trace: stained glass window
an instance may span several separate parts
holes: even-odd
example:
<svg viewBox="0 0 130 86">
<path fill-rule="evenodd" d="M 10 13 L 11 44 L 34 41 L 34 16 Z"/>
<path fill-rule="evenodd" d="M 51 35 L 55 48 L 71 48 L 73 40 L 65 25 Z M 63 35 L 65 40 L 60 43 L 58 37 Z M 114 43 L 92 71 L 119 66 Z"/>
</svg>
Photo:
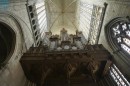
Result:
<svg viewBox="0 0 130 86">
<path fill-rule="evenodd" d="M 121 49 L 122 50 L 129 54 L 130 56 L 130 24 L 128 22 L 122 21 L 118 21 L 120 22 L 116 22 L 115 25 L 114 23 L 111 30 L 112 34 L 113 42 L 114 40 L 115 44 L 117 44 Z"/>
</svg>

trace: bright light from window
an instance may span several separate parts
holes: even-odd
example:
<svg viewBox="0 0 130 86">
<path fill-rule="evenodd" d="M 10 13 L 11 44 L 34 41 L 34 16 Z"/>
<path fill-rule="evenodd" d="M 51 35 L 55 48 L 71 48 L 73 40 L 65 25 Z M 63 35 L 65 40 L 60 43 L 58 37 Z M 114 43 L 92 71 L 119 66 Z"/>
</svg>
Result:
<svg viewBox="0 0 130 86">
<path fill-rule="evenodd" d="M 95 44 L 97 42 L 97 38 L 99 33 L 99 27 L 101 23 L 101 19 L 103 11 L 103 9 L 104 7 L 99 6 L 92 4 L 90 4 L 83 1 L 85 0 L 80 0 L 80 4 L 79 8 L 80 6 L 79 11 L 79 31 L 82 31 L 85 38 L 86 39 L 88 40 L 89 44 Z"/>
<path fill-rule="evenodd" d="M 42 7 L 38 9 L 37 9 L 36 13 L 37 11 L 37 14 L 43 11 L 44 9 L 45 11 L 45 6 Z"/>
<path fill-rule="evenodd" d="M 44 2 L 40 3 L 38 3 L 34 6 L 36 6 L 36 9 L 40 7 L 44 6 Z"/>
<path fill-rule="evenodd" d="M 80 15 L 79 24 L 79 30 L 82 31 L 86 39 L 88 39 L 89 32 L 90 26 L 91 18 L 93 7 L 94 6 L 86 3 L 83 3 L 82 0 L 81 0 L 80 5 L 80 13 L 79 17 Z"/>
<path fill-rule="evenodd" d="M 127 38 L 123 38 L 123 40 L 130 48 L 130 40 Z"/>
<path fill-rule="evenodd" d="M 114 80 L 117 84 L 119 86 L 130 86 L 130 84 L 124 76 L 114 64 L 113 65 L 110 69 L 110 74 Z"/>
<path fill-rule="evenodd" d="M 42 3 L 38 3 L 35 5 L 36 11 L 37 16 L 38 24 L 40 31 L 41 37 L 43 37 L 44 36 L 46 31 L 47 31 L 47 20 L 46 16 L 45 3 L 43 1 Z"/>
<path fill-rule="evenodd" d="M 130 48 L 124 44 L 121 44 L 121 46 L 126 52 L 130 54 Z"/>
<path fill-rule="evenodd" d="M 126 33 L 130 38 L 130 31 L 126 31 Z"/>
</svg>

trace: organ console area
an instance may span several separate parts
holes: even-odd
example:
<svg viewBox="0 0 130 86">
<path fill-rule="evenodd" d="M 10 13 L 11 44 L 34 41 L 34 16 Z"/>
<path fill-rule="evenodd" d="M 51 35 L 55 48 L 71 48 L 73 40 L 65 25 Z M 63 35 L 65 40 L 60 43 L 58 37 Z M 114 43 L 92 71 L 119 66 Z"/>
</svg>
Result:
<svg viewBox="0 0 130 86">
<path fill-rule="evenodd" d="M 86 41 L 87 41 L 83 36 L 82 32 L 76 31 L 76 33 L 75 35 L 71 34 L 69 35 L 65 29 L 62 29 L 60 33 L 60 35 L 52 35 L 52 33 L 51 32 L 47 32 L 42 44 L 38 47 L 31 47 L 22 57 L 20 61 L 25 74 L 28 80 L 37 84 L 37 86 L 99 86 L 99 83 L 102 79 L 104 77 L 107 75 L 108 75 L 109 69 L 112 63 L 111 58 L 112 57 L 110 53 L 100 44 L 92 45 L 88 45 Z"/>
<path fill-rule="evenodd" d="M 70 50 L 80 50 L 84 48 L 85 44 L 87 44 L 87 41 L 83 35 L 84 34 L 80 31 L 76 31 L 76 34 L 69 34 L 66 32 L 68 31 L 63 28 L 60 32 L 60 35 L 54 35 L 50 32 L 46 32 L 46 34 L 43 41 L 43 45 L 46 45 L 48 48 L 48 50 L 51 50 L 55 51 L 54 50 L 56 51 L 61 50 L 59 51 Z"/>
</svg>

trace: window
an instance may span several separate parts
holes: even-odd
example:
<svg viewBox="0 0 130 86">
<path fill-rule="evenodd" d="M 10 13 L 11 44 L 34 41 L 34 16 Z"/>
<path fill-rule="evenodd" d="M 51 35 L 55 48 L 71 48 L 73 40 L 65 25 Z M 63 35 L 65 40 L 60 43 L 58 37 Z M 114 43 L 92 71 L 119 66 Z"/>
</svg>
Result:
<svg viewBox="0 0 130 86">
<path fill-rule="evenodd" d="M 98 33 L 100 24 L 101 23 L 101 19 L 103 11 L 103 8 L 105 7 L 101 7 L 96 5 L 85 3 L 81 0 L 80 2 L 80 6 L 78 7 L 80 7 L 79 12 L 80 13 L 79 16 L 80 17 L 79 22 L 79 30 L 83 32 L 83 34 L 85 37 L 89 42 L 89 44 L 95 44 L 97 40 Z"/>
<path fill-rule="evenodd" d="M 130 54 L 130 26 L 129 28 L 130 24 L 127 22 L 123 21 L 120 21 L 116 23 L 112 26 L 111 32 L 112 30 L 113 38 L 112 36 L 113 40 L 117 40 L 114 42 L 118 44 L 118 46 L 119 46 L 126 52 L 129 54 Z"/>
<path fill-rule="evenodd" d="M 79 24 L 79 30 L 83 32 L 83 36 L 84 35 L 86 39 L 88 39 L 90 26 L 91 18 L 93 7 L 93 5 L 81 2 L 83 1 L 81 0 L 80 5 L 80 12 L 78 13 L 80 13 L 79 17 L 80 15 Z"/>
<path fill-rule="evenodd" d="M 109 22 L 105 27 L 106 38 L 108 43 L 109 44 L 111 49 L 113 50 L 113 54 L 115 62 L 120 66 L 122 67 L 122 64 L 118 62 L 122 62 L 125 65 L 129 66 L 130 56 L 130 32 L 129 34 L 130 30 L 130 21 L 126 18 L 118 17 L 114 19 Z M 115 65 L 113 65 L 110 69 L 110 74 L 117 84 L 119 86 L 130 86 L 130 84 L 126 79 Z M 127 77 L 129 73 L 129 72 L 126 71 L 125 74 Z M 129 70 L 129 67 L 128 70 L 126 67 L 126 70 L 130 71 Z M 125 68 L 121 68 L 124 70 L 125 71 Z"/>
<path fill-rule="evenodd" d="M 44 1 L 42 2 L 36 3 L 33 5 L 28 5 L 28 8 L 30 19 L 31 24 L 34 37 L 35 41 L 35 42 L 34 46 L 38 46 L 40 42 L 44 37 L 45 33 L 45 32 L 49 31 L 47 29 L 47 20 L 45 6 L 45 2 Z"/>
<path fill-rule="evenodd" d="M 38 21 L 39 31 L 42 39 L 44 36 L 45 32 L 47 32 L 47 22 L 46 13 L 45 6 L 45 2 L 41 2 L 43 3 L 38 3 L 35 5 L 37 18 Z"/>
<path fill-rule="evenodd" d="M 119 70 L 116 66 L 116 65 L 113 64 L 111 68 L 110 69 L 110 74 L 111 76 L 117 84 L 119 86 L 130 86 L 130 84 L 124 76 Z"/>
<path fill-rule="evenodd" d="M 124 56 L 129 57 L 130 55 L 130 21 L 128 19 L 124 18 L 116 18 L 114 19 L 108 23 L 108 25 L 106 27 L 106 36 L 109 43 L 112 49 L 116 51 L 120 51 L 120 55 L 122 52 Z"/>
</svg>

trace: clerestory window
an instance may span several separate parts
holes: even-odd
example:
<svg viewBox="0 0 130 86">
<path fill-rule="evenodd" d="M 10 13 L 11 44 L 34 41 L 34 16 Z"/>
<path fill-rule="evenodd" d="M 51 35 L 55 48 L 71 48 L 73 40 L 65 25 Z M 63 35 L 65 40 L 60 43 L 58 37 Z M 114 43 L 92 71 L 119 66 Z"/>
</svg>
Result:
<svg viewBox="0 0 130 86">
<path fill-rule="evenodd" d="M 98 35 L 99 35 L 99 29 L 101 22 L 102 16 L 104 11 L 104 7 L 98 6 L 93 4 L 85 3 L 84 0 L 81 0 L 79 6 L 80 7 L 79 10 L 79 30 L 83 32 L 84 37 L 87 39 L 89 44 L 96 44 Z"/>
<path fill-rule="evenodd" d="M 35 42 L 34 46 L 39 46 L 40 42 L 44 37 L 45 36 L 45 32 L 49 31 L 47 29 L 47 21 L 46 10 L 45 3 L 43 0 L 42 2 L 38 2 L 32 5 L 27 5 L 29 13 L 30 20 L 33 34 L 34 36 Z"/>
</svg>

